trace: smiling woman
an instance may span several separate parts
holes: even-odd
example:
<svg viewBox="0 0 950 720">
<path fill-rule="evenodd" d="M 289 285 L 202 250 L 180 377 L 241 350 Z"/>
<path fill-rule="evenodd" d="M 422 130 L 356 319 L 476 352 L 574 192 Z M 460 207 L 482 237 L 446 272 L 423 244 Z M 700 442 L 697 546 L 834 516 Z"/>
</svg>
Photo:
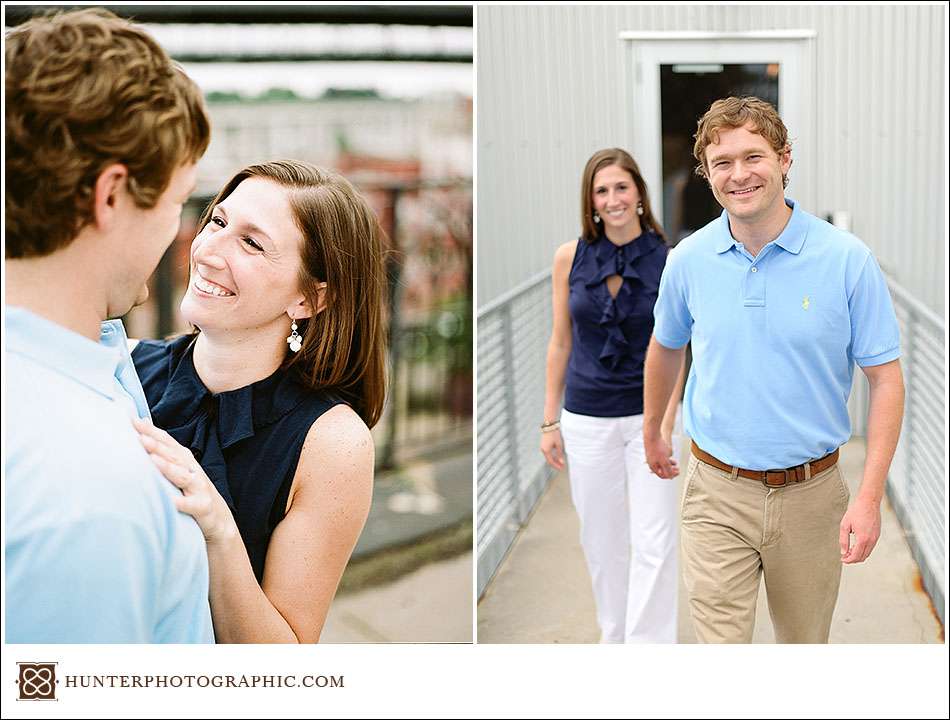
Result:
<svg viewBox="0 0 950 720">
<path fill-rule="evenodd" d="M 316 642 L 344 568 L 365 522 L 371 499 L 374 453 L 369 429 L 379 417 L 384 393 L 382 296 L 383 276 L 379 223 L 366 202 L 344 178 L 299 161 L 283 161 L 250 166 L 233 177 L 206 209 L 190 251 L 191 279 L 180 308 L 197 332 L 169 341 L 142 341 L 132 354 L 156 426 L 138 425 L 143 443 L 158 467 L 183 493 L 178 508 L 194 516 L 204 534 L 208 550 L 214 629 L 219 642 Z"/>
<path fill-rule="evenodd" d="M 301 320 L 313 314 L 298 281 L 301 261 L 300 252 L 304 244 L 301 232 L 293 220 L 287 191 L 274 181 L 263 177 L 251 177 L 240 183 L 229 196 L 212 206 L 191 246 L 191 284 L 181 303 L 181 311 L 185 320 L 216 337 L 224 333 L 235 340 L 235 333 L 259 335 L 263 331 L 280 339 L 287 334 L 289 320 Z M 212 301 L 225 298 L 226 303 Z"/>
<path fill-rule="evenodd" d="M 587 162 L 581 181 L 581 239 L 563 244 L 555 253 L 552 276 L 553 324 L 547 359 L 544 419 L 541 428 L 541 449 L 548 463 L 560 471 L 568 459 L 571 496 L 580 520 L 582 546 L 590 573 L 602 642 L 676 642 L 677 565 L 675 535 L 675 493 L 673 485 L 652 474 L 643 459 L 643 362 L 653 323 L 653 309 L 668 252 L 662 230 L 653 215 L 647 186 L 634 159 L 624 150 L 613 148 L 596 152 Z M 679 398 L 675 393 L 664 418 L 663 436 L 672 439 Z"/>
</svg>

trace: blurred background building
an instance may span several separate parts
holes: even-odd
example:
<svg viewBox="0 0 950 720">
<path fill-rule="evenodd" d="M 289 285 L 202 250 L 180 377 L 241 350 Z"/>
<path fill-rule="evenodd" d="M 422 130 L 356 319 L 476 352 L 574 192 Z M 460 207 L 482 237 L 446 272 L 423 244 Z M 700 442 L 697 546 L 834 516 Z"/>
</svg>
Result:
<svg viewBox="0 0 950 720">
<path fill-rule="evenodd" d="M 459 6 L 108 5 L 109 10 L 143 25 L 204 90 L 212 125 L 212 143 L 199 165 L 198 187 L 184 211 L 180 232 L 150 282 L 150 301 L 124 318 L 130 337 L 161 337 L 189 330 L 177 310 L 188 283 L 189 250 L 199 215 L 223 184 L 246 164 L 282 158 L 301 159 L 342 173 L 368 198 L 380 218 L 389 242 L 390 370 L 388 402 L 376 428 L 377 483 L 371 515 L 341 586 L 343 594 L 366 592 L 433 561 L 451 562 L 453 585 L 450 597 L 416 590 L 399 612 L 364 602 L 360 618 L 341 619 L 331 611 L 324 640 L 471 640 L 472 456 L 472 291 L 473 55 L 472 8 Z M 53 6 L 5 6 L 5 22 L 8 27 Z M 438 577 L 425 583 L 445 586 Z"/>
<path fill-rule="evenodd" d="M 481 6 L 478 10 L 478 441 L 478 591 L 481 596 L 553 478 L 540 453 L 538 427 L 543 409 L 546 348 L 550 335 L 550 268 L 556 246 L 579 236 L 579 186 L 584 164 L 596 149 L 621 146 L 632 153 L 643 172 L 655 210 L 673 244 L 722 212 L 705 183 L 693 174 L 692 145 L 697 121 L 715 98 L 753 93 L 774 103 L 790 131 L 794 161 L 786 194 L 809 212 L 852 231 L 870 247 L 887 276 L 901 328 L 907 400 L 902 437 L 888 479 L 888 496 L 906 536 L 923 583 L 943 621 L 946 596 L 946 167 L 946 5 L 678 4 L 592 6 Z M 867 405 L 866 379 L 857 371 L 850 403 L 854 442 L 863 443 Z"/>
</svg>

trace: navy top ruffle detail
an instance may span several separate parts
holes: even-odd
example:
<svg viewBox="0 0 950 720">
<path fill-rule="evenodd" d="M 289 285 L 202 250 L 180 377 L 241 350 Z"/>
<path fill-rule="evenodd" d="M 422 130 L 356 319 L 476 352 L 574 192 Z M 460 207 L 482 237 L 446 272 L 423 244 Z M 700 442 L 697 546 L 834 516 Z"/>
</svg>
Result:
<svg viewBox="0 0 950 720">
<path fill-rule="evenodd" d="M 601 234 L 592 244 L 579 239 L 569 279 L 569 305 L 572 322 L 572 349 L 565 380 L 565 409 L 578 414 L 611 417 L 642 414 L 643 407 L 643 365 L 653 326 L 653 309 L 658 293 L 660 277 L 665 266 L 668 248 L 654 232 L 647 231 L 631 242 L 617 246 Z M 623 279 L 616 297 L 610 295 L 606 279 L 616 275 Z"/>
</svg>

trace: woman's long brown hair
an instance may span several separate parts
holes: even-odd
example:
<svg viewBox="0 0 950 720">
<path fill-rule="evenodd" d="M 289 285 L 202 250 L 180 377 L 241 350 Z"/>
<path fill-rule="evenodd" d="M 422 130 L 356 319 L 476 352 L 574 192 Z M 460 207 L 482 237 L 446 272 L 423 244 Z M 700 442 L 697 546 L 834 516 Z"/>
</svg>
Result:
<svg viewBox="0 0 950 720">
<path fill-rule="evenodd" d="M 207 225 L 212 210 L 234 191 L 241 182 L 253 177 L 268 179 L 290 190 L 289 199 L 294 221 L 305 239 L 301 248 L 300 288 L 315 311 L 323 303 L 324 309 L 307 319 L 298 321 L 299 332 L 304 337 L 298 353 L 288 352 L 283 366 L 294 371 L 302 383 L 314 390 L 335 392 L 351 406 L 369 427 L 373 427 L 381 415 L 385 398 L 386 331 L 383 310 L 385 279 L 381 230 L 377 217 L 368 203 L 344 177 L 301 161 L 287 160 L 251 165 L 238 172 L 220 191 L 199 221 L 199 229 Z M 321 304 L 319 283 L 327 284 Z"/>
</svg>

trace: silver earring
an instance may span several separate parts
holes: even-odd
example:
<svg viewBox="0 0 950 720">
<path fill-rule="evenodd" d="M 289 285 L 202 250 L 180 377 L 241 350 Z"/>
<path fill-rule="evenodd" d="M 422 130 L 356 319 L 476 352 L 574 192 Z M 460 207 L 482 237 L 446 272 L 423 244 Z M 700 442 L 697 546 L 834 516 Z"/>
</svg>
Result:
<svg viewBox="0 0 950 720">
<path fill-rule="evenodd" d="M 292 319 L 291 334 L 287 339 L 288 344 L 291 351 L 296 353 L 301 349 L 302 343 L 302 336 L 298 334 L 297 330 L 298 328 L 294 319 Z"/>
<path fill-rule="evenodd" d="M 642 204 L 642 202 L 638 202 L 637 209 L 636 211 L 638 216 L 642 216 L 644 212 Z"/>
<path fill-rule="evenodd" d="M 594 211 L 593 216 L 593 221 L 596 223 L 600 223 L 601 219 L 598 213 Z"/>
</svg>

